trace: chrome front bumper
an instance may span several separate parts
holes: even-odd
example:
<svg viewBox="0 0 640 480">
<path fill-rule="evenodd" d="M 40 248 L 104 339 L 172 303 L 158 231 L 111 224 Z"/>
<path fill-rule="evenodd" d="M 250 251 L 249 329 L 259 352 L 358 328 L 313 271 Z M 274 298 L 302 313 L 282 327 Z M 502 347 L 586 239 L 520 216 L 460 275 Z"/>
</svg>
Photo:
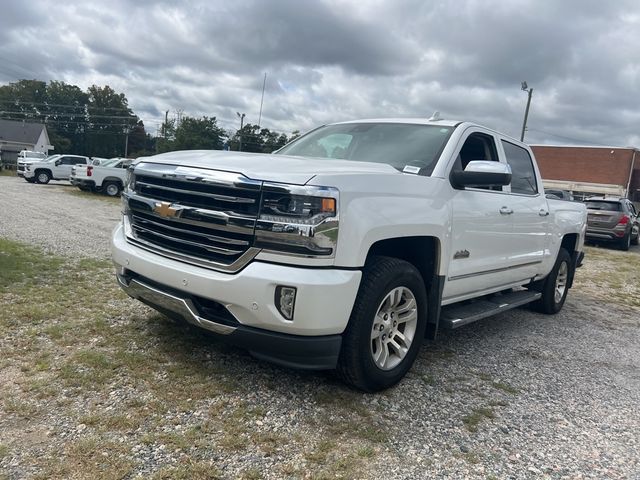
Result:
<svg viewBox="0 0 640 480">
<path fill-rule="evenodd" d="M 116 274 L 118 282 L 123 290 L 131 297 L 160 310 L 171 312 L 179 316 L 189 323 L 221 335 L 227 335 L 235 331 L 236 327 L 226 325 L 202 318 L 198 313 L 197 309 L 193 302 L 189 299 L 180 297 L 158 289 L 143 282 L 137 279 L 129 279 L 124 275 Z"/>
</svg>

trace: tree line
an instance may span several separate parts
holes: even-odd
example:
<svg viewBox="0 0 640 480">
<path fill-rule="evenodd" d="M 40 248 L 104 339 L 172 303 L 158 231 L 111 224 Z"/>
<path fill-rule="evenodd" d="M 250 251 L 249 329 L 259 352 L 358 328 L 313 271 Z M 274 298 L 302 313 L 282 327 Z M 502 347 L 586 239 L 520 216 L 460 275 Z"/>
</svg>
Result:
<svg viewBox="0 0 640 480">
<path fill-rule="evenodd" d="M 54 152 L 104 157 L 126 156 L 135 157 L 177 150 L 189 150 L 193 149 L 238 150 L 252 152 L 269 153 L 279 148 L 298 135 L 296 131 L 291 137 L 256 125 L 247 124 L 235 132 L 227 132 L 218 125 L 216 117 L 200 117 L 182 116 L 179 122 L 175 119 L 167 119 L 161 126 L 158 136 L 152 136 L 146 131 L 144 123 L 130 108 L 125 94 L 117 92 L 108 85 L 102 87 L 94 85 L 84 91 L 77 86 L 58 81 L 45 82 L 37 80 L 21 80 L 0 87 L 0 119 L 46 124 Z"/>
</svg>

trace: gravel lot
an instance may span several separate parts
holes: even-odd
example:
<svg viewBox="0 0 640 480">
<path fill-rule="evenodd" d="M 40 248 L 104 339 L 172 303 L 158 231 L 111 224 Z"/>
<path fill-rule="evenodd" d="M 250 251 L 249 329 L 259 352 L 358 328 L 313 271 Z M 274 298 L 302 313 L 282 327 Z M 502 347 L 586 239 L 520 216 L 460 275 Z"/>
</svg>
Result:
<svg viewBox="0 0 640 480">
<path fill-rule="evenodd" d="M 312 478 L 324 462 L 338 462 L 358 448 L 358 440 L 372 436 L 357 430 L 339 434 L 342 442 L 333 448 L 328 458 L 306 455 L 307 445 L 322 445 L 322 432 L 334 425 L 345 425 L 350 414 L 362 420 L 362 428 L 374 426 L 385 435 L 368 450 L 360 449 L 358 469 L 344 475 L 365 478 L 640 478 L 640 309 L 593 300 L 586 288 L 573 289 L 561 314 L 547 317 L 522 308 L 444 334 L 435 342 L 424 346 L 412 371 L 399 386 L 381 394 L 365 395 L 348 390 L 329 373 L 293 372 L 260 363 L 242 352 L 203 338 L 190 341 L 189 358 L 234 381 L 234 387 L 214 398 L 194 400 L 187 414 L 177 408 L 163 412 L 165 423 L 179 433 L 206 417 L 218 402 L 231 406 L 241 401 L 262 412 L 250 425 L 257 433 L 278 435 L 282 443 L 269 453 L 258 449 L 231 453 L 221 448 L 170 450 L 167 446 L 138 441 L 145 428 L 114 431 L 111 439 L 124 445 L 135 466 L 124 478 L 147 477 L 159 469 L 195 459 L 216 465 L 223 478 L 237 478 L 243 471 L 246 478 Z M 66 184 L 33 185 L 16 178 L 0 177 L 0 236 L 34 245 L 62 256 L 108 258 L 108 237 L 119 215 L 119 205 L 104 198 L 72 195 L 73 189 Z M 81 424 L 67 414 L 53 411 L 43 418 L 20 420 L 0 404 L 0 459 L 0 475 L 11 479 L 37 476 L 32 459 L 61 450 L 65 443 L 88 434 L 92 427 Z M 79 410 L 102 405 L 109 414 L 126 414 L 127 401 L 149 398 L 143 382 L 120 382 L 103 400 L 63 396 Z M 126 298 L 113 302 L 123 313 L 112 322 L 131 322 L 137 316 L 153 318 L 151 311 Z M 17 368 L 0 363 L 0 383 L 20 394 Z M 11 337 L 11 331 L 0 333 L 0 358 Z M 144 326 L 152 334 L 169 327 L 149 321 Z M 588 259 L 578 273 L 582 280 L 591 274 Z M 640 255 L 639 246 L 623 255 Z M 34 437 L 29 444 L 25 430 Z M 181 372 L 192 364 L 183 363 Z M 164 377 L 178 374 L 165 371 Z"/>
</svg>

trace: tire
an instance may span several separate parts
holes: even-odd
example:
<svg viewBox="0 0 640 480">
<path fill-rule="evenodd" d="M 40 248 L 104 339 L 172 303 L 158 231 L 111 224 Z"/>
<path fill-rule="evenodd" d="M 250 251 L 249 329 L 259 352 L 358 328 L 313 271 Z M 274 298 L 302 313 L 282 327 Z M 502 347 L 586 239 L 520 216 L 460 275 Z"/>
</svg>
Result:
<svg viewBox="0 0 640 480">
<path fill-rule="evenodd" d="M 561 310 L 565 301 L 569 289 L 568 282 L 571 274 L 572 264 L 572 259 L 566 249 L 561 248 L 551 273 L 546 277 L 542 283 L 540 290 L 542 297 L 533 304 L 534 309 L 546 314 L 556 314 Z"/>
<path fill-rule="evenodd" d="M 639 245 L 640 243 L 640 231 L 634 236 L 636 237 L 632 237 L 630 243 L 633 245 Z M 633 232 L 633 229 L 632 230 Z"/>
<path fill-rule="evenodd" d="M 372 258 L 365 267 L 361 283 L 348 325 L 343 336 L 343 342 L 338 364 L 338 373 L 342 380 L 356 388 L 369 392 L 374 392 L 388 388 L 399 382 L 410 368 L 419 352 L 427 322 L 427 297 L 424 282 L 419 272 L 412 264 L 399 259 L 381 256 Z"/>
<path fill-rule="evenodd" d="M 631 232 L 629 232 L 620 240 L 618 245 L 620 249 L 624 251 L 628 251 L 630 249 L 631 241 Z"/>
<path fill-rule="evenodd" d="M 113 197 L 120 195 L 121 190 L 121 186 L 118 183 L 114 182 L 107 182 L 102 186 L 102 191 L 107 195 Z"/>
<path fill-rule="evenodd" d="M 44 170 L 40 170 L 35 172 L 35 182 L 39 184 L 48 184 L 51 179 L 51 175 L 48 171 Z"/>
</svg>

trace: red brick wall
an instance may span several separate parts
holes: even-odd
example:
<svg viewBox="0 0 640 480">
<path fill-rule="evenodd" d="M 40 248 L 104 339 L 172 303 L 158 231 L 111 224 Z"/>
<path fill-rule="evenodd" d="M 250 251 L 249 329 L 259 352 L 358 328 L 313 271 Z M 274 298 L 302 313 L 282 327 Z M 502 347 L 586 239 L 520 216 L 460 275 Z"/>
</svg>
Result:
<svg viewBox="0 0 640 480">
<path fill-rule="evenodd" d="M 531 146 L 536 157 L 543 179 L 620 185 L 626 188 L 628 184 L 634 149 L 630 149 L 597 147 L 598 148 L 572 147 L 542 146 Z M 640 184 L 640 154 L 636 154 L 635 170 Z"/>
</svg>

